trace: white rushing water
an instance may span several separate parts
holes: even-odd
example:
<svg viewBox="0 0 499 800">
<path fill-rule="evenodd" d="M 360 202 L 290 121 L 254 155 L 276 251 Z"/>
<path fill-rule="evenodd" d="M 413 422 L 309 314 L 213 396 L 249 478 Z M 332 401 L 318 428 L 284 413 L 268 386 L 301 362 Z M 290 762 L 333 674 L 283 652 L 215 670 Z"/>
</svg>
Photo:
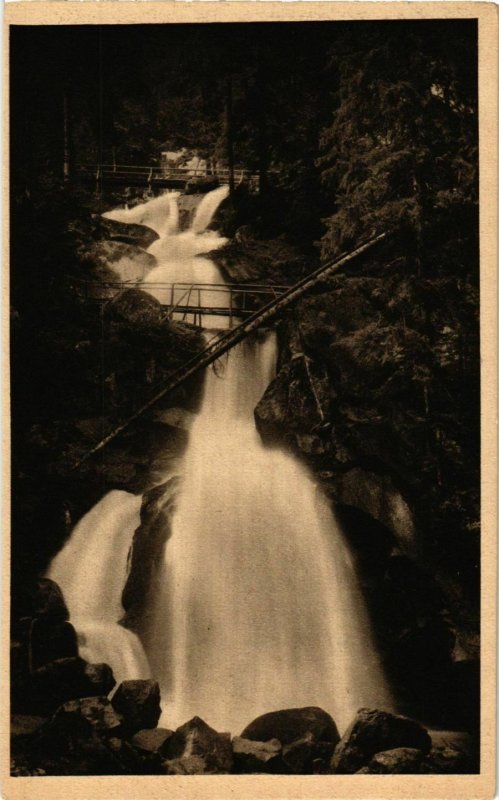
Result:
<svg viewBox="0 0 499 800">
<path fill-rule="evenodd" d="M 176 192 L 168 192 L 147 202 L 131 208 L 120 208 L 107 212 L 102 216 L 119 222 L 145 225 L 158 233 L 158 237 L 146 251 L 156 258 L 156 266 L 146 275 L 144 287 L 149 293 L 165 304 L 183 302 L 190 305 L 228 307 L 229 303 L 228 294 L 220 290 L 204 291 L 199 295 L 196 289 L 189 292 L 189 286 L 193 284 L 224 284 L 223 278 L 216 264 L 208 258 L 203 258 L 202 254 L 220 248 L 227 240 L 214 231 L 206 230 L 220 204 L 228 196 L 228 186 L 222 186 L 204 196 L 196 209 L 191 228 L 185 231 L 178 231 L 179 216 L 178 201 L 180 195 Z M 204 315 L 203 327 L 224 327 L 223 318 Z M 184 284 L 184 287 L 178 287 L 171 293 L 170 284 Z"/>
<path fill-rule="evenodd" d="M 79 654 L 91 663 L 107 663 L 111 665 L 117 684 L 124 680 L 150 677 L 150 671 L 146 655 L 137 636 L 117 623 L 125 612 L 120 601 L 128 572 L 127 561 L 134 532 L 140 523 L 141 498 L 122 491 L 111 491 L 82 518 L 73 531 L 69 540 L 53 560 L 47 574 L 60 585 L 70 612 L 70 619 L 78 634 Z"/>
<path fill-rule="evenodd" d="M 360 706 L 393 707 L 384 678 L 351 555 L 327 500 L 306 469 L 290 454 L 263 446 L 255 427 L 253 410 L 275 373 L 276 341 L 273 333 L 242 342 L 206 374 L 204 400 L 190 432 L 189 444 L 182 463 L 182 483 L 164 559 L 162 587 L 153 603 L 144 642 L 153 677 L 160 681 L 163 712 L 161 724 L 173 729 L 197 714 L 215 728 L 237 734 L 257 715 L 280 708 L 317 705 L 331 713 L 342 732 Z M 122 492 L 111 492 L 78 524 L 67 546 L 54 561 L 49 573 L 62 587 L 76 625 L 86 636 L 88 658 L 108 661 L 114 667 L 122 655 L 139 672 L 147 668 L 137 639 L 115 623 L 122 613 L 119 600 L 126 576 L 126 554 L 138 519 L 140 500 Z M 110 212 L 108 217 L 148 225 L 160 235 L 150 249 L 158 261 L 143 288 L 152 281 L 223 282 L 216 265 L 198 255 L 221 245 L 225 240 L 205 229 L 226 192 L 225 187 L 207 195 L 201 203 L 190 231 L 178 232 L 177 195 L 168 194 L 130 210 Z M 104 625 L 110 636 L 100 636 Z"/>
<path fill-rule="evenodd" d="M 264 447 L 254 426 L 253 409 L 274 374 L 276 347 L 274 335 L 268 335 L 264 343 L 245 341 L 229 354 L 223 377 L 208 371 L 203 406 L 193 426 L 183 466 L 183 484 L 165 556 L 163 590 L 157 600 L 150 639 L 150 662 L 163 688 L 164 706 L 163 724 L 173 728 L 197 714 L 215 728 L 238 733 L 257 715 L 280 708 L 315 705 L 330 711 L 342 731 L 361 705 L 392 706 L 373 642 L 352 559 L 325 497 L 296 459 L 282 451 Z M 157 653 L 154 644 L 163 638 L 166 629 L 170 647 Z"/>
</svg>

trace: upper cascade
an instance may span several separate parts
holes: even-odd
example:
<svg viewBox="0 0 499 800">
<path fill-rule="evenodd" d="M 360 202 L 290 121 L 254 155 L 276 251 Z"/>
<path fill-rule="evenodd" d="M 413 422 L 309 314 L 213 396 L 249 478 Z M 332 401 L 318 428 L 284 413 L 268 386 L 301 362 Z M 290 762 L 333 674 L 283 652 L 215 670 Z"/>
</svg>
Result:
<svg viewBox="0 0 499 800">
<path fill-rule="evenodd" d="M 121 207 L 102 213 L 103 217 L 120 223 L 142 225 L 148 227 L 157 233 L 159 237 L 176 233 L 178 229 L 179 216 L 178 207 L 178 192 L 166 192 L 159 196 L 131 208 Z"/>
<path fill-rule="evenodd" d="M 225 185 L 206 194 L 199 203 L 191 226 L 188 230 L 179 231 L 179 192 L 168 192 L 132 208 L 119 208 L 102 214 L 105 218 L 124 223 L 143 225 L 157 232 L 159 236 L 146 251 L 155 257 L 156 265 L 143 279 L 143 288 L 165 305 L 173 305 L 180 302 L 186 291 L 186 287 L 198 284 L 223 284 L 223 278 L 215 262 L 201 255 L 222 247 L 228 241 L 213 230 L 207 230 L 219 206 L 228 195 L 230 189 Z M 189 294 L 189 305 L 201 307 L 223 306 L 228 308 L 230 303 L 229 295 L 219 290 Z M 203 327 L 210 328 L 228 327 L 225 320 L 203 315 Z M 173 289 L 171 284 L 181 284 Z M 137 279 L 143 278 L 138 274 Z"/>
</svg>

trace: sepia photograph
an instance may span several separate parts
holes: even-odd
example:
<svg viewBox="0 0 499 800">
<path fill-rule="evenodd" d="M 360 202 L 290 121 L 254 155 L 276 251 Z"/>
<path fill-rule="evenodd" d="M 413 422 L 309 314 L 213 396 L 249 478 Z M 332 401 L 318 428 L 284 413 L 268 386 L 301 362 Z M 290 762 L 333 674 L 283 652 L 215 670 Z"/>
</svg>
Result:
<svg viewBox="0 0 499 800">
<path fill-rule="evenodd" d="M 494 756 L 494 690 L 485 695 L 480 655 L 484 602 L 484 365 L 484 286 L 489 308 L 496 284 L 484 284 L 485 167 L 490 164 L 484 154 L 479 36 L 498 19 L 462 9 L 388 18 L 323 13 L 309 19 L 299 2 L 287 18 L 200 18 L 199 11 L 171 14 L 168 21 L 110 16 L 58 18 L 12 13 L 8 25 L 8 292 L 4 297 L 10 376 L 10 528 L 7 631 L 10 657 L 7 797 L 47 797 L 48 778 L 109 778 L 139 777 L 149 797 L 202 797 L 215 778 L 232 778 L 214 797 L 268 797 L 259 781 L 272 776 L 275 793 L 288 780 L 305 797 L 347 796 L 349 780 L 385 788 L 385 776 L 417 777 L 418 796 L 429 797 L 440 776 L 450 782 L 438 797 L 494 796 L 467 792 Z M 356 789 L 355 797 L 385 796 L 383 789 Z M 491 586 L 486 616 L 493 625 L 495 589 Z M 491 547 L 488 576 L 496 563 Z"/>
</svg>

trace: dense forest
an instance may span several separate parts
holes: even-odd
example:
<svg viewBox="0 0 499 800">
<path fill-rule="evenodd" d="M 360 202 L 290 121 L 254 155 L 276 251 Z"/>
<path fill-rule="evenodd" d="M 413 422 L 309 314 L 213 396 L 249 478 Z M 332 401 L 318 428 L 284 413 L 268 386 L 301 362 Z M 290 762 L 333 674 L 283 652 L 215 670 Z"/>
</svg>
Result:
<svg viewBox="0 0 499 800">
<path fill-rule="evenodd" d="M 102 269 L 109 228 L 99 215 L 112 206 L 144 199 L 139 191 L 103 190 L 77 181 L 77 164 L 158 165 L 163 151 L 180 151 L 219 166 L 258 173 L 260 190 L 254 194 L 234 183 L 213 224 L 231 241 L 214 256 L 226 276 L 238 282 L 290 283 L 377 233 L 389 233 L 386 243 L 343 276 L 334 277 L 298 303 L 279 323 L 279 372 L 254 411 L 262 438 L 287 446 L 309 465 L 334 501 L 357 553 L 383 658 L 405 708 L 476 733 L 479 611 L 479 305 L 477 26 L 473 20 L 118 26 L 13 26 L 10 31 L 11 325 L 13 532 L 13 613 L 29 616 L 35 583 L 75 522 L 107 489 L 152 492 L 162 443 L 185 446 L 182 436 L 148 418 L 76 477 L 70 467 L 101 435 L 147 398 L 152 382 L 141 365 L 154 361 L 156 383 L 200 347 L 199 329 L 160 326 L 153 307 L 131 316 L 115 301 L 101 317 L 76 291 L 79 280 Z M 199 386 L 195 381 L 175 404 L 196 409 Z M 394 507 L 407 511 L 414 540 L 408 547 Z M 135 232 L 135 249 L 145 244 L 144 234 Z"/>
</svg>

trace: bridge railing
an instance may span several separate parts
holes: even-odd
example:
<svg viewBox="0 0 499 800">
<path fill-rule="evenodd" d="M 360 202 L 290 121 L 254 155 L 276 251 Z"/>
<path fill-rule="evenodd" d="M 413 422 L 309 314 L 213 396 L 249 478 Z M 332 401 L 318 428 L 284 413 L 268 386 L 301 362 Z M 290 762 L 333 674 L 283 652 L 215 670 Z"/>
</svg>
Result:
<svg viewBox="0 0 499 800">
<path fill-rule="evenodd" d="M 229 184 L 230 170 L 226 168 L 217 168 L 211 172 L 207 172 L 206 168 L 172 167 L 164 165 L 134 165 L 112 164 L 79 164 L 75 165 L 76 174 L 85 177 L 100 180 L 114 180 L 118 182 L 129 180 L 138 181 L 145 184 L 151 184 L 172 181 L 180 184 L 188 182 L 191 178 L 204 177 L 208 178 L 213 177 L 218 179 L 221 184 Z M 259 183 L 259 174 L 246 169 L 234 169 L 234 180 L 236 184 L 247 183 L 252 189 L 258 189 Z M 275 170 L 269 170 L 269 176 L 276 176 L 280 173 Z"/>
<path fill-rule="evenodd" d="M 203 316 L 220 316 L 229 317 L 230 327 L 234 320 L 244 318 L 259 308 L 277 298 L 290 288 L 286 285 L 242 284 L 215 284 L 172 282 L 124 281 L 100 281 L 84 280 L 82 288 L 82 295 L 86 300 L 96 302 L 106 302 L 125 289 L 133 288 L 147 291 L 157 299 L 161 305 L 168 309 L 169 316 L 189 321 L 202 326 Z"/>
</svg>

